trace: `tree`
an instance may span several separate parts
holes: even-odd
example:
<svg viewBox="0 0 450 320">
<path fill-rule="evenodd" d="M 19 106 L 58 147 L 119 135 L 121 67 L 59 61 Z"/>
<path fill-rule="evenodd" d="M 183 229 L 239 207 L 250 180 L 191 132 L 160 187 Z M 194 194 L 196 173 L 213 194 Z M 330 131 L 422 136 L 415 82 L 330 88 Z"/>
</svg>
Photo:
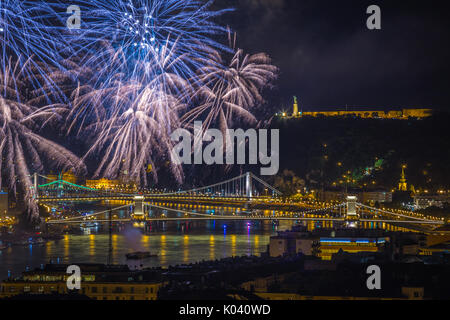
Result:
<svg viewBox="0 0 450 320">
<path fill-rule="evenodd" d="M 274 186 L 283 193 L 284 196 L 289 196 L 293 195 L 297 193 L 305 187 L 305 181 L 302 179 L 296 176 L 294 172 L 286 169 L 275 177 Z"/>
</svg>

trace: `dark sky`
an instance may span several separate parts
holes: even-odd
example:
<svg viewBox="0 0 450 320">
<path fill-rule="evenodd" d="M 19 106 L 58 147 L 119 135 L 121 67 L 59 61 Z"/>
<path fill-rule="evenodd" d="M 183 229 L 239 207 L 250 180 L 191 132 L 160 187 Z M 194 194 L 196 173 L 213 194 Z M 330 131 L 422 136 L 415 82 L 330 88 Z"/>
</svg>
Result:
<svg viewBox="0 0 450 320">
<path fill-rule="evenodd" d="M 280 69 L 280 77 L 276 84 L 276 89 L 267 96 L 270 104 L 276 108 L 291 105 L 292 95 L 298 95 L 303 110 L 326 109 L 338 106 L 407 107 L 450 108 L 449 73 L 449 12 L 445 7 L 445 1 L 355 0 L 217 0 L 215 5 L 233 7 L 237 10 L 222 17 L 238 34 L 238 45 L 250 53 L 265 52 L 269 54 Z M 369 31 L 366 26 L 366 9 L 372 3 L 381 7 L 382 30 Z"/>
</svg>

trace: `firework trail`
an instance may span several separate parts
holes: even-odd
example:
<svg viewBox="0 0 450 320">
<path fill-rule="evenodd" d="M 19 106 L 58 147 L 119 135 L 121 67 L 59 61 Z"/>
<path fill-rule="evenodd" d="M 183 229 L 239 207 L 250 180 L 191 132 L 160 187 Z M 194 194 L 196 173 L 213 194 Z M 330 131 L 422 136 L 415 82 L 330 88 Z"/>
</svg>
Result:
<svg viewBox="0 0 450 320">
<path fill-rule="evenodd" d="M 62 34 L 65 26 L 54 22 L 63 17 L 53 11 L 51 7 L 47 5 L 45 1 L 17 0 L 0 0 L 0 67 L 4 72 L 11 58 L 18 62 L 23 71 L 24 75 L 31 79 L 30 86 L 35 89 L 43 87 L 52 87 L 51 93 L 52 97 L 46 97 L 48 103 L 52 103 L 52 99 L 56 99 L 60 102 L 65 98 L 48 75 L 51 71 L 50 66 L 60 67 L 61 53 L 69 47 L 65 41 Z"/>
<path fill-rule="evenodd" d="M 170 133 L 180 125 L 179 115 L 191 101 L 195 88 L 200 86 L 196 71 L 203 67 L 208 56 L 217 50 L 224 50 L 228 48 L 213 40 L 214 35 L 225 34 L 226 29 L 213 24 L 212 19 L 230 10 L 212 11 L 208 9 L 214 1 L 181 0 L 98 1 L 77 1 L 82 12 L 89 12 L 89 18 L 84 20 L 84 28 L 73 36 L 74 51 L 79 59 L 72 68 L 80 81 L 72 96 L 72 106 L 67 115 L 68 131 L 76 130 L 77 134 L 90 134 L 93 142 L 86 156 L 101 154 L 102 158 L 96 172 L 96 176 L 116 177 L 123 174 L 138 183 L 147 184 L 146 166 L 153 165 L 155 158 L 162 159 L 171 147 Z M 177 180 L 181 183 L 182 169 L 174 165 L 171 168 Z M 153 178 L 157 178 L 154 170 Z"/>
<path fill-rule="evenodd" d="M 233 125 L 233 121 L 242 120 L 254 125 L 257 121 L 251 110 L 264 102 L 260 92 L 265 88 L 271 85 L 271 82 L 277 78 L 277 67 L 272 65 L 270 57 L 266 54 L 262 53 L 251 55 L 244 53 L 242 49 L 236 49 L 231 58 L 229 64 L 224 60 L 219 52 L 215 52 L 208 57 L 204 62 L 204 67 L 198 70 L 199 82 L 203 84 L 195 91 L 198 98 L 199 104 L 183 115 L 181 120 L 185 125 L 189 125 L 196 120 L 202 119 L 204 122 L 203 126 L 205 130 L 213 124 L 218 124 L 223 134 L 227 129 Z M 229 41 L 235 49 L 236 36 L 232 40 L 230 34 Z"/>
<path fill-rule="evenodd" d="M 58 113 L 53 112 L 63 109 L 64 94 L 56 84 L 60 79 L 62 72 L 59 62 L 61 58 L 60 54 L 67 46 L 62 35 L 58 33 L 63 28 L 49 22 L 58 20 L 59 16 L 43 1 L 13 0 L 0 0 L 0 188 L 4 183 L 14 195 L 20 188 L 24 195 L 24 199 L 31 217 L 38 218 L 38 208 L 32 196 L 30 172 L 42 171 L 47 163 L 54 168 L 65 169 L 69 168 L 78 169 L 83 167 L 79 158 L 61 146 L 34 133 L 43 126 L 58 120 Z"/>
<path fill-rule="evenodd" d="M 71 65 L 83 80 L 83 85 L 79 85 L 72 95 L 72 108 L 67 112 L 68 130 L 76 129 L 78 134 L 89 139 L 91 147 L 87 152 L 86 157 L 102 155 L 94 176 L 104 176 L 110 178 L 115 178 L 119 176 L 124 180 L 144 185 L 148 182 L 146 168 L 150 165 L 155 168 L 154 158 L 162 159 L 168 154 L 172 146 L 170 138 L 170 133 L 179 126 L 178 114 L 186 107 L 184 95 L 189 94 L 189 81 L 185 79 L 167 71 L 175 60 L 182 59 L 173 48 L 163 47 L 155 58 L 150 61 L 135 62 L 135 69 L 143 68 L 142 74 L 148 75 L 130 79 L 126 72 L 129 67 L 122 61 L 126 58 L 123 52 L 105 44 L 104 51 L 111 55 L 103 63 L 111 63 L 116 72 L 115 77 L 107 79 L 100 88 L 96 89 L 95 85 L 103 74 L 86 67 L 80 67 L 71 60 Z M 172 171 L 177 180 L 181 182 L 182 172 L 178 166 L 172 166 Z M 153 179 L 157 180 L 156 172 L 152 171 Z M 148 72 L 148 70 L 158 70 L 159 72 Z M 177 91 L 184 94 L 172 94 Z M 98 68 L 104 67 L 100 64 Z M 98 106 L 93 108 L 88 106 Z"/>
<path fill-rule="evenodd" d="M 90 68 L 94 67 L 111 57 L 109 53 L 100 50 L 104 42 L 108 43 L 124 57 L 121 61 L 124 67 L 128 67 L 127 74 L 129 78 L 134 79 L 141 77 L 141 81 L 160 71 L 156 69 L 144 69 L 135 66 L 135 62 L 150 62 L 158 58 L 161 51 L 165 48 L 172 50 L 176 48 L 178 56 L 184 58 L 175 60 L 170 67 L 172 73 L 187 79 L 195 77 L 195 71 L 203 65 L 198 63 L 198 58 L 204 58 L 215 49 L 227 49 L 212 37 L 216 35 L 225 34 L 226 30 L 212 22 L 213 18 L 221 15 L 230 10 L 213 11 L 209 9 L 214 1 L 188 0 L 98 0 L 92 1 L 80 0 L 76 3 L 80 8 L 81 12 L 89 12 L 89 16 L 83 15 L 83 27 L 78 31 L 72 32 L 70 42 L 73 49 L 76 54 L 83 57 L 82 64 Z M 104 73 L 101 78 L 104 80 L 115 75 L 115 70 L 108 66 L 96 71 Z M 53 1 L 50 5 L 54 11 L 65 10 L 67 4 Z"/>
<path fill-rule="evenodd" d="M 38 126 L 37 121 L 47 121 L 50 115 L 45 111 L 41 111 L 30 103 L 30 101 L 38 101 L 42 98 L 32 96 L 43 91 L 38 90 L 30 92 L 28 89 L 31 85 L 32 78 L 28 74 L 30 69 L 26 62 L 22 67 L 21 61 L 13 62 L 11 58 L 0 71 L 0 174 L 0 188 L 3 182 L 4 176 L 8 187 L 15 195 L 18 185 L 22 189 L 31 217 L 38 218 L 38 210 L 37 205 L 33 198 L 32 186 L 30 172 L 37 172 L 42 170 L 48 165 L 52 168 L 58 168 L 63 170 L 72 169 L 78 172 L 79 169 L 83 170 L 84 166 L 79 158 L 61 146 L 40 136 L 32 131 Z"/>
</svg>

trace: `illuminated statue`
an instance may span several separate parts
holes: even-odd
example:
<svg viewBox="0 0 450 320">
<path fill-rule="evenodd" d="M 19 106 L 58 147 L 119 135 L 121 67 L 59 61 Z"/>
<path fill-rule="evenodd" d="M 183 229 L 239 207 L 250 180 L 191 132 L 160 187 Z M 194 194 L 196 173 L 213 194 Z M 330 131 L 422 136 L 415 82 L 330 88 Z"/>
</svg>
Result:
<svg viewBox="0 0 450 320">
<path fill-rule="evenodd" d="M 292 116 L 295 117 L 299 116 L 298 105 L 297 98 L 298 97 L 294 96 L 293 114 Z"/>
</svg>

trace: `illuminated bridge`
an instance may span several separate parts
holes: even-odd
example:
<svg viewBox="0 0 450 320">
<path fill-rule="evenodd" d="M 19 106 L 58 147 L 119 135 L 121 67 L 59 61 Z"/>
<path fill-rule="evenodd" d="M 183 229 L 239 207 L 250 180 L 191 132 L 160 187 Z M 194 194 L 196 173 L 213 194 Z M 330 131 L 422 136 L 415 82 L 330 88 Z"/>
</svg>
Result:
<svg viewBox="0 0 450 320">
<path fill-rule="evenodd" d="M 443 225 L 445 221 L 428 219 L 413 212 L 371 207 L 357 202 L 355 197 L 348 197 L 346 202 L 329 204 L 317 202 L 299 202 L 289 205 L 276 199 L 282 195 L 279 191 L 251 173 L 246 173 L 237 177 L 205 187 L 162 193 L 120 193 L 107 190 L 95 189 L 78 185 L 62 180 L 58 180 L 39 184 L 39 179 L 49 179 L 34 173 L 34 192 L 36 201 L 42 204 L 48 204 L 62 202 L 89 202 L 101 200 L 112 200 L 125 201 L 125 205 L 87 215 L 46 221 L 50 224 L 82 223 L 87 221 L 104 222 L 110 221 L 123 222 L 139 220 L 144 221 L 185 221 L 208 220 L 267 220 L 271 221 L 290 220 L 338 221 L 353 224 L 360 222 L 378 222 L 408 224 L 414 224 L 433 227 Z M 219 206 L 235 206 L 241 208 L 250 209 L 244 214 L 207 214 L 190 210 L 182 210 L 161 205 L 161 203 L 198 204 L 213 204 Z M 112 217 L 114 211 L 131 207 L 135 208 L 128 218 L 121 219 Z M 263 215 L 259 209 L 290 211 L 283 215 L 277 214 Z M 148 214 L 153 209 L 159 209 L 169 213 L 176 213 L 172 216 L 164 214 L 158 216 L 152 216 Z M 286 210 L 287 205 L 290 209 Z"/>
<path fill-rule="evenodd" d="M 33 174 L 34 180 L 33 192 L 37 201 L 41 203 L 78 201 L 82 202 L 100 200 L 113 200 L 134 201 L 137 199 L 153 200 L 182 199 L 188 200 L 192 199 L 205 200 L 215 199 L 218 201 L 221 199 L 233 200 L 239 202 L 262 198 L 272 198 L 281 196 L 281 192 L 253 174 L 249 172 L 231 179 L 208 186 L 186 190 L 162 193 L 126 193 L 109 190 L 97 189 L 79 185 L 62 180 L 62 179 L 39 184 L 39 179 L 49 180 L 48 177 L 37 174 Z"/>
</svg>

